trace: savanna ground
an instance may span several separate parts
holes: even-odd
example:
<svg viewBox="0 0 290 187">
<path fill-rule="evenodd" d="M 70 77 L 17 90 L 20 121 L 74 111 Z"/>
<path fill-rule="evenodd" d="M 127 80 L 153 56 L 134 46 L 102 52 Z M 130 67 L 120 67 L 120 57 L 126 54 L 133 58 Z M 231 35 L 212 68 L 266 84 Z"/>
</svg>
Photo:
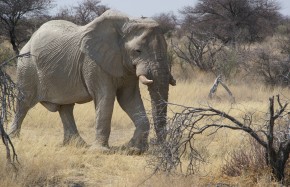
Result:
<svg viewBox="0 0 290 187">
<path fill-rule="evenodd" d="M 107 154 L 86 148 L 78 148 L 72 145 L 68 146 L 62 146 L 63 131 L 59 115 L 48 111 L 39 104 L 30 110 L 22 125 L 21 138 L 12 140 L 16 148 L 20 164 L 17 173 L 6 165 L 4 146 L 0 146 L 0 186 L 124 186 L 213 186 L 226 184 L 236 186 L 270 186 L 279 184 L 272 181 L 270 171 L 264 170 L 262 175 L 257 176 L 255 171 L 247 171 L 239 177 L 229 177 L 222 174 L 221 168 L 230 152 L 238 148 L 246 148 L 247 136 L 241 133 L 227 130 L 221 130 L 213 136 L 200 136 L 195 140 L 195 144 L 206 157 L 206 162 L 201 164 L 197 173 L 191 176 L 158 174 L 151 176 L 153 171 L 146 162 L 151 157 L 150 153 L 131 156 L 118 152 L 114 154 Z M 270 89 L 259 83 L 252 82 L 248 84 L 238 81 L 233 81 L 228 85 L 236 98 L 236 103 L 232 105 L 227 94 L 223 89 L 219 88 L 215 99 L 209 101 L 207 97 L 215 77 L 200 73 L 190 80 L 185 81 L 179 80 L 177 86 L 170 88 L 169 102 L 189 106 L 210 105 L 226 111 L 233 107 L 241 109 L 231 111 L 232 115 L 239 116 L 241 111 L 263 111 L 256 114 L 262 116 L 267 110 L 269 96 L 280 94 L 286 99 L 290 99 L 290 90 L 283 88 Z M 112 130 L 110 141 L 110 146 L 119 146 L 129 141 L 135 127 L 116 102 L 112 122 Z M 76 106 L 74 111 L 76 123 L 81 135 L 87 143 L 92 144 L 95 137 L 95 127 L 94 122 L 95 115 L 93 103 L 92 102 Z M 143 101 L 150 112 L 150 98 L 145 87 L 141 86 Z M 168 106 L 169 116 L 175 111 L 180 110 L 175 106 Z"/>
</svg>

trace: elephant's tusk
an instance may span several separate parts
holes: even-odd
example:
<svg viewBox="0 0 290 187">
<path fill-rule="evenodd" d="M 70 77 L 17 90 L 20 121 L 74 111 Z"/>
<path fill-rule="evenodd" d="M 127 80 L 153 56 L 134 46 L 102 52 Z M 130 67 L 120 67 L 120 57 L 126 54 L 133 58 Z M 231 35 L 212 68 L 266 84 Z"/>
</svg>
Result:
<svg viewBox="0 0 290 187">
<path fill-rule="evenodd" d="M 139 78 L 140 82 L 145 85 L 148 85 L 153 83 L 153 80 L 151 80 L 147 79 L 145 75 L 140 75 Z"/>
</svg>

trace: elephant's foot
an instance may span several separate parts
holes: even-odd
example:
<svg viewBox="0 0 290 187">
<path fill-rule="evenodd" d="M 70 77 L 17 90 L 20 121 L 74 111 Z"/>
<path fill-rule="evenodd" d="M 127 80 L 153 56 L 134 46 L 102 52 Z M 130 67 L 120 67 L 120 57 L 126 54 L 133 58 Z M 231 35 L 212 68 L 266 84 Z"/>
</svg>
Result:
<svg viewBox="0 0 290 187">
<path fill-rule="evenodd" d="M 109 146 L 106 144 L 99 143 L 97 140 L 96 142 L 92 143 L 94 144 L 90 146 L 90 150 L 93 151 L 95 151 L 108 154 L 111 151 Z"/>
<path fill-rule="evenodd" d="M 64 146 L 69 145 L 75 145 L 77 147 L 89 147 L 89 146 L 83 139 L 80 135 L 76 135 L 72 136 L 69 136 L 64 138 L 63 143 Z"/>
<path fill-rule="evenodd" d="M 126 144 L 118 148 L 116 152 L 118 152 L 122 154 L 131 155 L 139 155 L 143 154 L 146 150 L 143 150 L 139 148 L 132 146 L 131 146 L 128 144 L 130 143 Z"/>
<path fill-rule="evenodd" d="M 144 140 L 137 139 L 137 140 L 133 138 L 129 141 L 130 142 L 122 146 L 122 150 L 125 150 L 126 154 L 131 155 L 139 155 L 143 153 L 148 150 L 148 142 Z"/>
</svg>

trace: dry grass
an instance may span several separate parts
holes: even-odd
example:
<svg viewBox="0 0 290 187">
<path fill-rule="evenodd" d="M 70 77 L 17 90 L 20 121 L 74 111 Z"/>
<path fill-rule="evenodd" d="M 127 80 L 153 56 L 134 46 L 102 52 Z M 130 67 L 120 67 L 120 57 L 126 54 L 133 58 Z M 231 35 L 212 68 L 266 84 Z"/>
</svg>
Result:
<svg viewBox="0 0 290 187">
<path fill-rule="evenodd" d="M 230 151 L 239 146 L 239 142 L 247 137 L 242 134 L 237 132 L 225 131 L 221 131 L 211 138 L 204 136 L 196 140 L 196 144 L 203 152 L 207 157 L 207 163 L 203 165 L 198 173 L 192 177 L 157 175 L 147 180 L 152 171 L 146 167 L 146 160 L 150 155 L 134 156 L 129 156 L 119 153 L 108 155 L 85 148 L 77 148 L 73 145 L 65 147 L 61 146 L 63 135 L 62 127 L 58 113 L 53 113 L 49 112 L 40 105 L 36 105 L 29 113 L 24 121 L 20 139 L 13 139 L 19 158 L 20 164 L 19 171 L 16 173 L 6 165 L 5 155 L 3 151 L 0 152 L 0 186 L 7 186 L 118 186 L 135 186 L 142 184 L 141 186 L 197 186 L 223 184 L 228 184 L 242 186 L 266 186 L 275 185 L 270 180 L 270 176 L 268 171 L 257 179 L 255 173 L 250 171 L 244 174 L 240 177 L 231 177 L 223 176 L 221 172 L 221 167 L 225 161 L 224 159 Z M 233 107 L 241 110 L 230 110 L 231 114 L 238 115 L 244 111 L 265 111 L 267 108 L 269 96 L 275 95 L 279 93 L 285 96 L 285 98 L 290 98 L 290 90 L 286 89 L 278 89 L 270 90 L 259 84 L 255 83 L 247 84 L 238 82 L 229 86 L 235 96 L 237 104 L 233 105 L 230 104 L 228 96 L 222 89 L 218 90 L 216 99 L 210 101 L 206 98 L 215 77 L 201 74 L 191 81 L 179 81 L 177 87 L 171 87 L 170 94 L 170 102 L 188 106 L 206 105 L 209 104 L 224 110 L 228 110 Z M 110 140 L 110 144 L 115 146 L 124 144 L 129 140 L 132 135 L 134 128 L 133 124 L 116 103 L 112 124 L 112 132 Z M 76 105 L 74 113 L 80 133 L 87 143 L 92 144 L 95 138 L 94 119 L 95 117 L 93 103 Z M 148 110 L 150 109 L 149 98 L 146 88 L 141 86 L 143 99 Z M 170 106 L 168 111 L 175 111 L 179 109 L 174 106 Z M 257 115 L 264 115 L 258 112 Z"/>
</svg>

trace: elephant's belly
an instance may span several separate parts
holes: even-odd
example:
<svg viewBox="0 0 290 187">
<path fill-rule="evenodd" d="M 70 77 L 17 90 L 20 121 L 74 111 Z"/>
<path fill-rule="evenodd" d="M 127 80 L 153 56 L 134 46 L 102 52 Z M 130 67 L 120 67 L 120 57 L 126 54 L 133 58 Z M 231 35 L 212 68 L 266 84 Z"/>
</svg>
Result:
<svg viewBox="0 0 290 187">
<path fill-rule="evenodd" d="M 66 83 L 60 80 L 57 82 L 48 82 L 44 84 L 42 84 L 40 93 L 40 99 L 41 101 L 45 101 L 57 104 L 64 104 L 79 103 L 83 103 L 91 101 L 92 99 L 87 90 L 86 87 L 81 84 L 66 82 Z"/>
<path fill-rule="evenodd" d="M 65 92 L 63 93 L 57 93 L 49 94 L 41 100 L 46 101 L 53 103 L 62 105 L 64 104 L 79 103 L 79 104 L 88 102 L 92 100 L 92 99 L 88 94 L 84 94 L 80 93 L 74 94 Z"/>
</svg>

